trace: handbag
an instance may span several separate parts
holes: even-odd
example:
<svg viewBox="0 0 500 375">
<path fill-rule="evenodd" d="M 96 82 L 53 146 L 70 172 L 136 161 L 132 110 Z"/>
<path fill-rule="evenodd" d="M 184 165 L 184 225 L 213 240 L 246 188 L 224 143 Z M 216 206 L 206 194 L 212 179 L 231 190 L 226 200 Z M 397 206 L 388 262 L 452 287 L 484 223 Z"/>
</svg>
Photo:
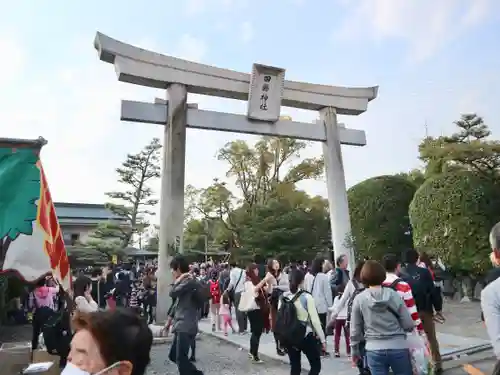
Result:
<svg viewBox="0 0 500 375">
<path fill-rule="evenodd" d="M 283 293 L 284 293 L 283 290 L 277 288 L 277 287 L 279 284 L 279 279 L 274 276 L 272 277 L 275 277 L 276 282 L 276 286 L 273 289 L 270 296 L 270 303 L 272 307 L 276 309 L 278 308 L 279 300 Z"/>
<path fill-rule="evenodd" d="M 411 333 L 407 335 L 408 346 L 410 351 L 411 357 L 411 361 L 414 375 L 428 375 L 429 373 L 430 354 L 425 339 L 421 336 L 415 333 Z"/>
<path fill-rule="evenodd" d="M 246 312 L 258 309 L 258 306 L 255 300 L 255 297 L 253 288 L 249 288 L 248 285 L 245 285 L 245 290 L 242 292 L 240 300 L 238 307 L 238 310 L 242 312 Z M 252 283 L 250 282 L 246 282 L 250 284 Z"/>
<path fill-rule="evenodd" d="M 229 290 L 228 289 L 227 294 L 228 296 L 231 301 L 235 301 L 235 289 L 236 287 L 239 283 L 243 275 L 244 271 L 242 270 L 241 269 L 240 275 L 237 281 L 233 287 Z"/>
</svg>

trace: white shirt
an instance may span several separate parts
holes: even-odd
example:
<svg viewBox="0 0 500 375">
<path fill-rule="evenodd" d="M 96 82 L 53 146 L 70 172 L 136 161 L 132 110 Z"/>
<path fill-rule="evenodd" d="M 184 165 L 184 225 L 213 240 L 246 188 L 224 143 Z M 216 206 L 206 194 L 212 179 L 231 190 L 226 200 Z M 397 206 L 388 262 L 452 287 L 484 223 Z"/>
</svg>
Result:
<svg viewBox="0 0 500 375">
<path fill-rule="evenodd" d="M 245 271 L 238 267 L 234 267 L 230 272 L 229 276 L 230 280 L 228 288 L 230 290 L 234 290 L 235 293 L 240 293 L 244 291 L 244 286 L 246 279 Z"/>
<path fill-rule="evenodd" d="M 98 306 L 96 302 L 92 300 L 89 303 L 87 300 L 84 296 L 77 296 L 75 299 L 76 310 L 80 311 L 81 312 L 86 313 L 98 311 Z"/>
<path fill-rule="evenodd" d="M 328 276 L 324 273 L 320 272 L 315 276 L 309 273 L 305 274 L 304 285 L 304 289 L 310 293 L 311 293 L 314 299 L 318 313 L 320 314 L 327 313 L 329 308 L 333 306 L 333 298 L 329 280 Z"/>
<path fill-rule="evenodd" d="M 500 359 L 500 278 L 498 278 L 487 285 L 481 292 L 481 306 L 484 317 L 486 327 L 494 352 L 498 359 Z"/>
<path fill-rule="evenodd" d="M 347 307 L 345 304 L 340 310 L 339 308 L 339 312 L 336 319 L 343 320 L 347 319 Z M 341 296 L 336 296 L 333 303 L 333 308 L 336 308 L 340 303 Z"/>
</svg>

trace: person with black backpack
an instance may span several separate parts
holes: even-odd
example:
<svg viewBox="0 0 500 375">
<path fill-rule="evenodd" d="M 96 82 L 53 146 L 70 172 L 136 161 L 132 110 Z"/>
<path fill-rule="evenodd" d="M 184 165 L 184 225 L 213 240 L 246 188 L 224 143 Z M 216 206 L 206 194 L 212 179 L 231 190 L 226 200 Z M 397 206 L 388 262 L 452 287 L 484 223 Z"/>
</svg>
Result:
<svg viewBox="0 0 500 375">
<path fill-rule="evenodd" d="M 383 284 L 384 287 L 388 287 L 396 291 L 401 297 L 414 321 L 416 330 L 420 334 L 424 333 L 422 322 L 418 313 L 415 300 L 410 285 L 399 276 L 401 265 L 394 254 L 385 254 L 382 260 L 382 264 L 386 270 L 386 279 Z"/>
<path fill-rule="evenodd" d="M 442 308 L 443 303 L 441 294 L 437 293 L 431 273 L 428 269 L 418 266 L 419 254 L 415 249 L 408 249 L 405 254 L 407 266 L 401 269 L 401 278 L 409 284 L 416 304 L 418 313 L 422 323 L 429 345 L 432 362 L 433 374 L 438 374 L 442 373 L 442 363 L 438 340 L 437 339 L 434 319 L 436 318 L 443 321 Z"/>
<path fill-rule="evenodd" d="M 304 290 L 304 273 L 297 269 L 292 269 L 289 275 L 290 291 L 283 294 L 279 301 L 275 327 L 274 330 L 281 344 L 286 350 L 289 357 L 291 369 L 290 374 L 295 375 L 301 374 L 301 357 L 303 352 L 308 359 L 310 366 L 309 375 L 318 375 L 321 370 L 321 351 L 317 344 L 317 339 L 321 342 L 322 350 L 326 352 L 326 340 L 323 328 L 320 321 L 312 295 Z"/>
</svg>

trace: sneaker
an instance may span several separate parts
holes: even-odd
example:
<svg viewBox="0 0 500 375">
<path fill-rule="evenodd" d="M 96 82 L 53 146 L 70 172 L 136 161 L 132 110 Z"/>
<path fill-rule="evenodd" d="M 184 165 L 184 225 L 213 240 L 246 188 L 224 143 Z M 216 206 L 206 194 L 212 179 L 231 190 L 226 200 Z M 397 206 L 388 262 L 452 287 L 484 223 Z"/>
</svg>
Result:
<svg viewBox="0 0 500 375">
<path fill-rule="evenodd" d="M 214 323 L 212 326 L 212 332 L 215 332 L 216 331 L 216 327 Z"/>
<path fill-rule="evenodd" d="M 191 356 L 189 359 L 190 362 L 196 362 L 196 361 L 195 357 Z"/>
<path fill-rule="evenodd" d="M 335 358 L 340 358 L 340 353 L 339 352 L 335 352 L 334 355 Z"/>
<path fill-rule="evenodd" d="M 252 356 L 252 362 L 256 364 L 262 364 L 263 362 L 259 357 L 255 356 L 256 357 Z"/>
<path fill-rule="evenodd" d="M 253 357 L 254 356 L 250 353 L 248 353 L 249 358 L 252 359 Z"/>
</svg>

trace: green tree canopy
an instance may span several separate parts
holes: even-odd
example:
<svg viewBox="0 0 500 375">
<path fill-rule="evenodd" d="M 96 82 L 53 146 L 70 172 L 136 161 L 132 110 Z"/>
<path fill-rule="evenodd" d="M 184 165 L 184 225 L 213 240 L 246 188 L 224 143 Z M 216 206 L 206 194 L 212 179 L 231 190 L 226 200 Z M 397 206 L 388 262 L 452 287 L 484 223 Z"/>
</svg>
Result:
<svg viewBox="0 0 500 375">
<path fill-rule="evenodd" d="M 406 178 L 398 176 L 379 176 L 362 181 L 348 190 L 348 196 L 351 219 L 352 239 L 357 257 L 369 256 L 374 259 L 380 259 L 385 253 L 393 253 L 399 255 L 403 250 L 412 246 L 408 208 L 416 189 L 415 185 Z"/>
<path fill-rule="evenodd" d="M 316 253 L 325 251 L 330 242 L 330 226 L 326 200 L 320 197 L 309 198 L 304 192 L 296 192 L 301 195 L 300 201 L 289 199 L 274 199 L 269 201 L 264 205 L 256 206 L 253 215 L 249 216 L 243 227 L 241 235 L 243 246 L 247 253 L 260 256 L 264 258 L 275 257 L 284 261 L 305 259 L 314 257 Z"/>
<path fill-rule="evenodd" d="M 480 274 L 490 267 L 488 255 L 491 251 L 488 239 L 489 232 L 492 227 L 500 218 L 500 188 L 491 178 L 477 172 L 463 170 L 444 174 L 428 180 L 417 190 L 411 203 L 409 213 L 413 231 L 413 238 L 417 248 L 424 249 L 429 253 L 439 256 L 447 265 L 457 271 L 474 272 Z"/>
<path fill-rule="evenodd" d="M 423 171 L 419 169 L 413 169 L 409 172 L 404 172 L 396 174 L 396 176 L 402 177 L 406 179 L 415 185 L 416 188 L 419 188 L 425 181 L 425 175 Z"/>
<path fill-rule="evenodd" d="M 463 170 L 474 171 L 480 174 L 498 179 L 498 175 L 500 164 L 500 141 L 490 139 L 491 133 L 488 127 L 484 122 L 482 118 L 476 114 L 463 114 L 460 119 L 454 123 L 457 127 L 457 132 L 450 136 L 432 137 L 428 137 L 423 140 L 419 147 L 420 158 L 425 164 L 425 173 L 426 177 L 432 177 L 444 173 Z"/>
<path fill-rule="evenodd" d="M 227 163 L 228 168 L 226 176 L 235 180 L 235 184 L 239 191 L 232 192 L 226 182 L 215 179 L 212 185 L 202 188 L 197 188 L 190 186 L 186 187 L 187 217 L 196 219 L 201 218 L 207 220 L 216 228 L 217 234 L 211 234 L 214 241 L 220 240 L 227 241 L 237 246 L 243 246 L 241 233 L 246 222 L 253 214 L 254 210 L 258 207 L 265 207 L 270 200 L 282 198 L 295 191 L 295 184 L 303 180 L 319 178 L 323 173 L 323 158 L 316 158 L 300 159 L 300 152 L 307 147 L 307 142 L 274 137 L 262 137 L 252 146 L 241 140 L 230 142 L 217 152 L 218 159 Z"/>
</svg>

